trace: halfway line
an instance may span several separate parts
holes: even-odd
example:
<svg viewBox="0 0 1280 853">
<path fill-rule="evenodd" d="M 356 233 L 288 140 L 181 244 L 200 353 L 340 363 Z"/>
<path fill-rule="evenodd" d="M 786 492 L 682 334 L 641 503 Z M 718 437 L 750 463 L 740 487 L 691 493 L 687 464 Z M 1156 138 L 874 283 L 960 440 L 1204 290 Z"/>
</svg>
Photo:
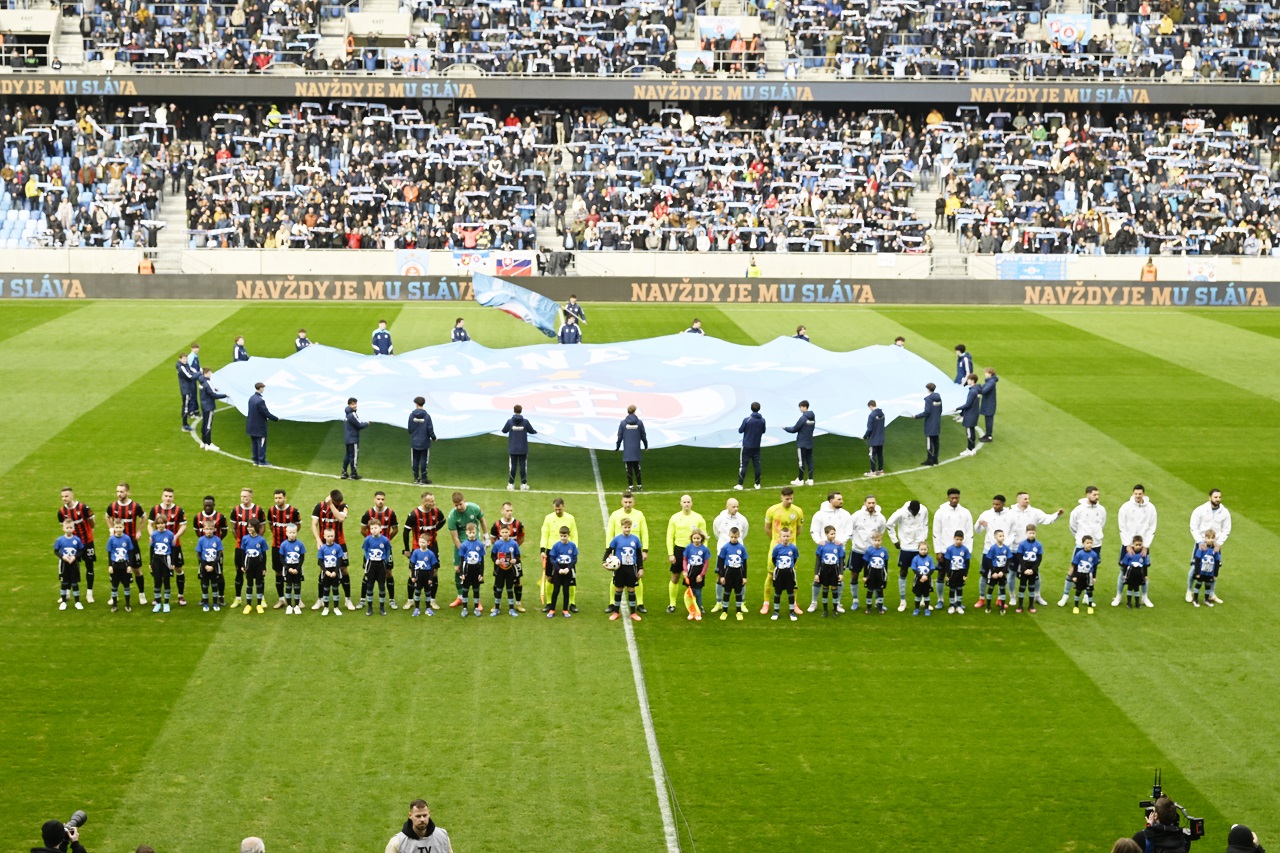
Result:
<svg viewBox="0 0 1280 853">
<path fill-rule="evenodd" d="M 631 620 L 625 617 L 622 621 L 649 754 L 657 798 L 664 827 L 665 840 L 668 853 L 680 853 L 680 844 L 669 799 L 669 783 L 661 757 L 655 731 L 642 668 Z M 589 454 L 602 518 L 602 524 L 607 527 L 609 511 L 595 450 L 589 450 Z"/>
</svg>

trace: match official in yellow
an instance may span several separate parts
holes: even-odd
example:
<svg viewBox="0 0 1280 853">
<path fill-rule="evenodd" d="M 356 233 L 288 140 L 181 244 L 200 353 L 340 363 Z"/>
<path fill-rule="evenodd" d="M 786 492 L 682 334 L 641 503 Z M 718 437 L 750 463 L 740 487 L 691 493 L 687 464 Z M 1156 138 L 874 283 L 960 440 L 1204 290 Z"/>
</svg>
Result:
<svg viewBox="0 0 1280 853">
<path fill-rule="evenodd" d="M 789 486 L 781 489 L 780 502 L 769 507 L 765 514 L 765 524 L 770 536 L 770 540 L 767 553 L 772 554 L 775 546 L 779 544 L 781 530 L 788 530 L 793 541 L 804 522 L 804 510 L 794 504 L 794 490 Z M 764 583 L 764 600 L 760 614 L 769 614 L 774 592 L 772 571 L 766 571 Z"/>
<path fill-rule="evenodd" d="M 635 500 L 631 490 L 622 492 L 621 501 L 621 508 L 612 512 L 608 520 L 606 534 L 606 541 L 612 541 L 614 537 L 622 534 L 621 523 L 622 518 L 628 518 L 632 521 L 631 534 L 639 538 L 641 542 L 643 560 L 648 561 L 649 534 L 644 513 L 635 508 Z M 637 612 L 641 614 L 647 613 L 644 603 L 644 582 L 642 578 L 636 585 Z"/>
<path fill-rule="evenodd" d="M 669 555 L 671 577 L 669 584 L 669 600 L 668 613 L 675 613 L 677 609 L 677 602 L 681 593 L 682 579 L 685 567 L 684 560 L 684 552 L 691 540 L 691 534 L 694 529 L 706 529 L 707 526 L 703 517 L 692 509 L 692 497 L 684 494 L 680 499 L 681 510 L 670 517 L 666 533 L 666 549 Z"/>
<path fill-rule="evenodd" d="M 565 511 L 565 502 L 561 497 L 553 500 L 553 511 L 544 518 L 540 534 L 540 548 L 542 571 L 540 583 L 543 612 L 547 610 L 551 597 L 552 585 L 546 574 L 547 552 L 554 544 L 560 541 L 560 527 L 568 527 L 570 531 L 570 541 L 575 542 L 579 541 L 575 517 Z M 576 612 L 576 584 L 569 589 L 571 611 Z"/>
</svg>

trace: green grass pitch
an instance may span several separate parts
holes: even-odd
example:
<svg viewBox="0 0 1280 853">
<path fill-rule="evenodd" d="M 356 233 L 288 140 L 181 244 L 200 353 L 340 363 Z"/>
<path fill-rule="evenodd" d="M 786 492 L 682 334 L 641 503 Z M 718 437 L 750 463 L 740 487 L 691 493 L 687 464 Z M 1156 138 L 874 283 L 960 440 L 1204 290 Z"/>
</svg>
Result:
<svg viewBox="0 0 1280 853">
<path fill-rule="evenodd" d="M 890 512 L 914 496 L 935 508 L 954 484 L 976 516 L 996 493 L 1028 489 L 1040 508 L 1072 507 L 1087 483 L 1099 484 L 1110 516 L 1097 615 L 1076 617 L 1052 604 L 1035 616 L 887 616 L 691 624 L 666 614 L 666 573 L 651 570 L 646 596 L 651 615 L 635 629 L 659 744 L 676 802 L 682 850 L 1099 851 L 1138 827 L 1153 768 L 1163 768 L 1167 790 L 1209 824 L 1204 850 L 1221 850 L 1231 822 L 1248 822 L 1273 844 L 1280 827 L 1280 693 L 1277 554 L 1280 396 L 1280 312 L 1240 310 L 1089 310 L 1002 308 L 588 306 L 588 341 L 618 340 L 680 331 L 696 312 L 710 334 L 741 343 L 763 342 L 805 323 L 818 346 L 845 350 L 906 335 L 909 347 L 949 372 L 960 340 L 1002 376 L 998 439 L 975 458 L 896 476 L 923 457 L 918 423 L 890 425 L 887 478 L 867 483 L 861 441 L 818 439 L 819 486 L 797 490 L 809 516 L 833 486 L 853 504 L 872 491 Z M 6 580 L 0 606 L 4 651 L 0 674 L 0 847 L 33 847 L 41 820 L 87 808 L 89 850 L 227 851 L 251 833 L 277 851 L 379 850 L 421 794 L 461 851 L 662 851 L 662 824 L 622 625 L 603 618 L 607 575 L 584 565 L 575 620 L 423 618 L 265 614 L 107 613 L 105 571 L 86 612 L 57 612 L 52 545 L 59 488 L 69 483 L 100 515 L 123 478 L 146 507 L 170 484 L 190 512 L 208 492 L 228 511 L 245 484 L 265 503 L 282 486 L 304 513 L 338 481 L 341 424 L 277 424 L 271 429 L 271 461 L 303 473 L 258 470 L 227 456 L 201 453 L 177 427 L 176 353 L 198 338 L 206 365 L 221 367 L 240 333 L 255 355 L 287 355 L 299 324 L 322 342 L 363 352 L 377 319 L 387 317 L 400 350 L 442 341 L 459 313 L 479 342 L 507 346 L 544 340 L 504 314 L 473 307 L 1 302 L 0 545 Z M 684 489 L 709 520 L 721 509 L 736 475 L 736 453 L 673 448 L 648 454 L 641 506 L 658 537 Z M 579 520 L 587 565 L 603 550 L 599 504 L 587 452 L 534 446 L 531 493 L 514 495 L 518 516 L 535 527 L 559 493 Z M 1141 481 L 1161 512 L 1151 571 L 1155 609 L 1135 613 L 1108 607 L 1118 507 Z M 1235 518 L 1216 610 L 1182 603 L 1190 510 L 1216 485 Z M 432 470 L 438 496 L 459 485 L 493 517 L 506 494 L 503 442 L 486 437 L 436 445 Z M 362 442 L 362 474 L 382 480 L 400 516 L 416 502 L 403 433 L 374 426 Z M 765 452 L 765 490 L 739 494 L 755 529 L 750 600 L 760 603 L 763 511 L 793 474 L 790 447 Z M 1046 597 L 1055 599 L 1069 551 L 1065 522 L 1046 531 Z M 215 442 L 247 458 L 242 416 L 232 410 L 216 418 Z M 610 510 L 625 478 L 618 456 L 598 455 Z M 368 507 L 375 484 L 343 484 L 356 512 Z M 947 420 L 942 456 L 961 450 L 961 430 Z M 794 419 L 792 411 L 765 413 L 775 428 Z"/>
</svg>

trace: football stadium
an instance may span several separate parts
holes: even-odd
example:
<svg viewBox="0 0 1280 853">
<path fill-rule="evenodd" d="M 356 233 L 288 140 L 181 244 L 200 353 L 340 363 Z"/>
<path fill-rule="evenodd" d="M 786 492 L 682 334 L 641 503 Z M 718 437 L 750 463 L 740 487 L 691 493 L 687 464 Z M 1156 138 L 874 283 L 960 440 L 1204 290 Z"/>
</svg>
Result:
<svg viewBox="0 0 1280 853">
<path fill-rule="evenodd" d="M 33 851 L 747 851 L 1260 851 L 1280 833 L 1280 693 L 1276 503 L 1280 276 L 1280 12 L 1256 1 L 632 0 L 308 0 L 10 2 L 0 12 L 0 317 L 0 492 L 4 562 L 0 843 Z"/>
</svg>

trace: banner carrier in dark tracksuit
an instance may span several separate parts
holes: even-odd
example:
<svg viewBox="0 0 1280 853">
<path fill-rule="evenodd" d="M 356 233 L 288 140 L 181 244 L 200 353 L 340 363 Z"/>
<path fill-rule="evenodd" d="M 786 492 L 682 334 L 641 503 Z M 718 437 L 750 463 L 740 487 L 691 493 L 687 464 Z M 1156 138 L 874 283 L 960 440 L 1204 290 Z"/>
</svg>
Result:
<svg viewBox="0 0 1280 853">
<path fill-rule="evenodd" d="M 643 421 L 636 415 L 636 406 L 629 404 L 626 415 L 619 425 L 616 442 L 615 451 L 621 449 L 623 453 L 623 460 L 626 468 L 628 487 L 636 491 L 642 491 L 641 463 L 642 459 L 642 452 L 648 450 L 647 435 Z"/>
<path fill-rule="evenodd" d="M 251 452 L 253 465 L 261 467 L 269 467 L 270 463 L 266 460 L 266 448 L 268 429 L 268 421 L 276 421 L 280 419 L 269 411 L 262 395 L 265 386 L 264 382 L 255 383 L 255 392 L 249 400 L 246 422 L 246 434 L 251 438 Z"/>
<path fill-rule="evenodd" d="M 528 490 L 527 475 L 528 436 L 538 433 L 523 416 L 521 405 L 515 405 L 513 416 L 503 425 L 502 432 L 508 435 L 509 475 L 508 490 L 513 490 L 516 478 L 518 473 L 521 483 L 520 490 Z"/>
<path fill-rule="evenodd" d="M 798 477 L 790 483 L 794 486 L 804 485 L 806 468 L 808 472 L 807 485 L 814 485 L 814 475 L 813 453 L 814 445 L 814 432 L 816 425 L 816 416 L 809 408 L 809 400 L 803 400 L 798 404 L 801 412 L 796 424 L 792 427 L 784 427 L 785 432 L 796 434 L 796 440 L 798 471 Z"/>
<path fill-rule="evenodd" d="M 199 396 L 202 415 L 202 427 L 201 431 L 202 447 L 207 450 L 220 450 L 217 446 L 213 444 L 211 437 L 212 422 L 217 400 L 222 399 L 227 399 L 228 395 L 217 391 L 211 384 L 212 371 L 208 368 L 204 368 L 200 380 L 200 392 Z"/>
<path fill-rule="evenodd" d="M 926 388 L 929 393 L 924 399 L 924 411 L 913 416 L 916 419 L 923 419 L 927 454 L 926 458 L 921 464 L 927 466 L 937 465 L 939 462 L 942 402 L 941 395 L 937 393 L 935 383 L 927 383 Z"/>
<path fill-rule="evenodd" d="M 434 432 L 432 419 L 424 407 L 426 402 L 424 397 L 419 396 L 414 399 L 415 407 L 409 416 L 408 426 L 411 448 L 411 464 L 415 484 L 431 484 L 428 474 L 429 459 L 431 443 L 438 438 Z"/>
<path fill-rule="evenodd" d="M 344 431 L 345 453 L 342 466 L 341 479 L 349 479 L 358 480 L 362 479 L 358 472 L 358 459 L 360 432 L 369 426 L 368 422 L 360 420 L 357 415 L 358 399 L 353 397 L 348 399 L 344 414 Z"/>
</svg>

